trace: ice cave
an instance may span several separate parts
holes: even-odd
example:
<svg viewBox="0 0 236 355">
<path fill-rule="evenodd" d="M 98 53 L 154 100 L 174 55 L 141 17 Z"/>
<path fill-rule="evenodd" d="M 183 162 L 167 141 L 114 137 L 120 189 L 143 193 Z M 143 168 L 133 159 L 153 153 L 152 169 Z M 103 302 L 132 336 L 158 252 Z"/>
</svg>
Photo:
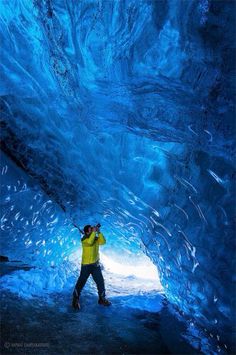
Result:
<svg viewBox="0 0 236 355">
<path fill-rule="evenodd" d="M 235 26 L 236 0 L 0 0 L 1 134 L 1 354 L 143 354 L 236 354 L 235 251 L 235 177 Z M 100 263 L 111 308 L 98 305 L 96 285 L 90 277 L 81 294 L 81 310 L 77 312 L 71 308 L 72 293 L 81 268 L 81 228 L 99 223 L 107 243 L 100 248 Z"/>
</svg>

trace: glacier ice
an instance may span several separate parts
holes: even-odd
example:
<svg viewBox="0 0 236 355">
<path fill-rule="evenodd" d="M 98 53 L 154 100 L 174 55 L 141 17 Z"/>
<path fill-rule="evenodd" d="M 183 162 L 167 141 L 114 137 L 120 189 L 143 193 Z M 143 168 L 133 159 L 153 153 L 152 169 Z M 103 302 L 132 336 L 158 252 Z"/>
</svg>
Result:
<svg viewBox="0 0 236 355">
<path fill-rule="evenodd" d="M 121 254 L 127 260 L 141 260 L 144 252 L 157 267 L 166 297 L 187 317 L 207 331 L 221 344 L 232 346 L 234 325 L 235 299 L 234 275 L 235 271 L 235 121 L 234 95 L 235 91 L 235 48 L 234 23 L 235 1 L 201 0 L 177 1 L 173 0 L 111 1 L 12 0 L 0 2 L 1 20 L 1 133 L 2 147 L 1 172 L 2 192 L 1 203 L 2 253 L 13 259 L 22 260 L 38 268 L 52 268 L 70 264 L 70 256 L 79 248 L 78 233 L 71 223 L 71 219 L 82 225 L 100 220 L 111 242 L 107 254 L 120 261 Z"/>
</svg>

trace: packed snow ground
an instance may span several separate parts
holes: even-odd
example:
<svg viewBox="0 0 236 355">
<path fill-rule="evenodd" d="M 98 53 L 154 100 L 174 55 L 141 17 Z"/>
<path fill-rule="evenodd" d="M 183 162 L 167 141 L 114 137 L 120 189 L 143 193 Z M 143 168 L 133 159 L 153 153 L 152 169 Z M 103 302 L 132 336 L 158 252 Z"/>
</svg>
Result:
<svg viewBox="0 0 236 355">
<path fill-rule="evenodd" d="M 45 277 L 45 270 L 36 269 L 16 262 L 1 263 L 2 287 L 1 309 L 2 307 L 1 344 L 2 354 L 16 354 L 20 353 L 29 354 L 107 354 L 197 354 L 201 352 L 192 348 L 182 335 L 187 335 L 187 324 L 177 319 L 170 311 L 168 303 L 163 293 L 156 285 L 157 280 L 141 278 L 133 275 L 126 276 L 113 273 L 105 269 L 104 274 L 106 282 L 107 294 L 112 303 L 111 307 L 106 308 L 97 304 L 96 288 L 92 279 L 88 281 L 81 296 L 81 312 L 76 312 L 71 308 L 71 299 L 72 287 L 80 270 L 75 271 L 61 290 L 43 287 L 40 283 L 40 275 L 44 273 L 44 280 L 53 276 Z M 40 288 L 33 294 L 32 290 L 35 286 L 35 279 L 39 282 Z M 195 348 L 199 339 L 195 338 Z M 196 346 L 201 346 L 200 340 Z M 26 287 L 28 284 L 28 297 Z M 54 276 L 54 281 L 58 280 Z M 21 288 L 19 285 L 22 280 Z"/>
</svg>

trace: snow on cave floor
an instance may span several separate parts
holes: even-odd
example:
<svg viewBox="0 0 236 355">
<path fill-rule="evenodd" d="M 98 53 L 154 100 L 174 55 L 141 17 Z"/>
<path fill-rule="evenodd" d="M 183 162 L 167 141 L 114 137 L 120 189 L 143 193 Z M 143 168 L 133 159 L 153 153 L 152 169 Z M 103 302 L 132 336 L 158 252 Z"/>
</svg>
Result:
<svg viewBox="0 0 236 355">
<path fill-rule="evenodd" d="M 1 299 L 2 318 L 1 323 L 1 354 L 10 354 L 97 354 L 199 354 L 185 340 L 182 336 L 186 329 L 186 325 L 175 318 L 168 308 L 168 303 L 163 294 L 146 283 L 147 288 L 144 292 L 140 292 L 141 282 L 132 277 L 124 277 L 114 280 L 114 276 L 106 275 L 108 294 L 113 306 L 106 308 L 98 305 L 96 292 L 92 281 L 88 282 L 83 291 L 81 298 L 81 304 L 82 308 L 80 312 L 75 312 L 71 307 L 71 289 L 67 289 L 62 292 L 48 295 L 35 296 L 30 299 L 21 297 L 3 288 Z M 13 273 L 17 268 L 8 263 L 1 263 L 1 269 L 4 265 L 3 275 Z M 29 272 L 26 267 L 25 272 Z M 112 288 L 112 284 L 117 285 Z M 139 292 L 137 290 L 137 281 Z"/>
</svg>

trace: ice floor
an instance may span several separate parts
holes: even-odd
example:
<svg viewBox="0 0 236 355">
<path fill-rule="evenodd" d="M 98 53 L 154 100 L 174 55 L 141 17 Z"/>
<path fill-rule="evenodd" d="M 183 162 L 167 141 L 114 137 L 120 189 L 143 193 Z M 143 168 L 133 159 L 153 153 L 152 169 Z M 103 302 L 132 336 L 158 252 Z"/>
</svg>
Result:
<svg viewBox="0 0 236 355">
<path fill-rule="evenodd" d="M 96 292 L 92 280 L 86 285 L 81 298 L 81 304 L 82 308 L 80 312 L 75 312 L 71 307 L 71 289 L 65 289 L 61 292 L 45 293 L 40 296 L 35 295 L 28 299 L 6 289 L 2 290 L 1 302 L 2 314 L 1 337 L 1 354 L 16 354 L 20 353 L 31 354 L 195 354 L 200 353 L 192 348 L 182 336 L 186 329 L 186 325 L 171 314 L 168 308 L 168 304 L 163 294 L 153 287 L 154 283 L 143 280 L 136 281 L 135 277 L 115 276 L 111 274 L 106 274 L 106 282 L 109 295 L 113 305 L 107 309 L 98 305 Z M 1 274 L 9 278 L 13 277 L 17 273 L 29 273 L 36 270 L 18 263 L 1 263 Z"/>
</svg>

